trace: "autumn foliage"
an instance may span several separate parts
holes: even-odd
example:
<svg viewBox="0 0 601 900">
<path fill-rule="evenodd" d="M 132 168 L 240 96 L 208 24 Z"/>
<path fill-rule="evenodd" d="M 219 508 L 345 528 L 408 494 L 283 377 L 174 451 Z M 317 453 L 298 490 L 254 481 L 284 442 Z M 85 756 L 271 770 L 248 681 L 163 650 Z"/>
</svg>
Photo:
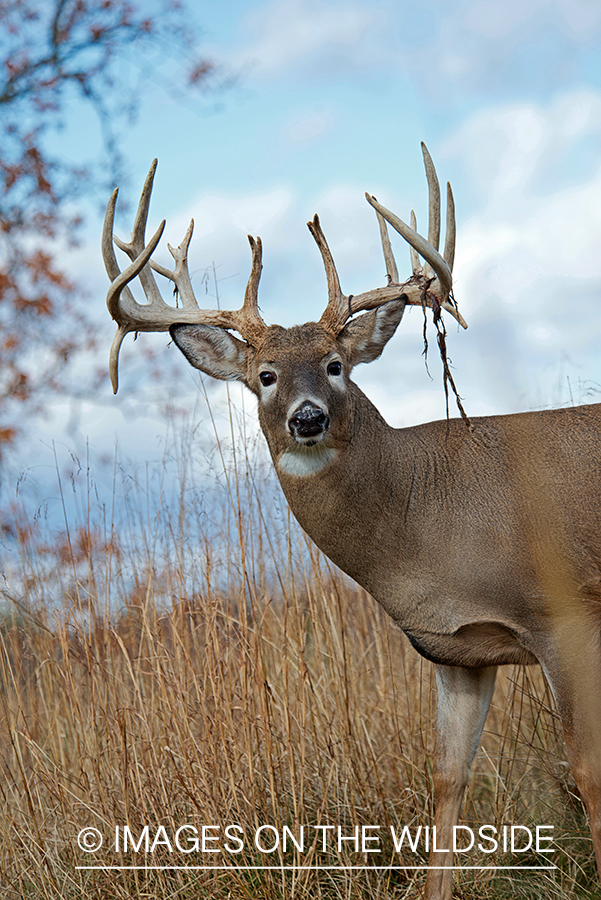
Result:
<svg viewBox="0 0 601 900">
<path fill-rule="evenodd" d="M 135 108 L 137 96 L 159 53 L 163 60 L 186 59 L 189 65 L 180 88 L 204 86 L 214 70 L 211 63 L 194 56 L 195 38 L 182 4 L 168 0 L 137 4 L 115 0 L 0 0 L 0 323 L 0 444 L 14 439 L 27 412 L 42 406 L 48 391 L 65 390 L 65 373 L 76 352 L 90 347 L 94 337 L 82 303 L 82 290 L 61 267 L 59 249 L 76 242 L 81 221 L 80 202 L 84 191 L 88 196 L 100 186 L 89 164 L 72 164 L 61 151 L 48 149 L 62 144 L 56 138 L 74 104 L 83 103 L 94 108 L 101 126 L 103 158 L 95 161 L 94 170 L 114 177 L 121 164 L 117 141 L 119 127 Z M 128 64 L 137 72 L 125 89 L 115 70 L 126 48 Z"/>
</svg>

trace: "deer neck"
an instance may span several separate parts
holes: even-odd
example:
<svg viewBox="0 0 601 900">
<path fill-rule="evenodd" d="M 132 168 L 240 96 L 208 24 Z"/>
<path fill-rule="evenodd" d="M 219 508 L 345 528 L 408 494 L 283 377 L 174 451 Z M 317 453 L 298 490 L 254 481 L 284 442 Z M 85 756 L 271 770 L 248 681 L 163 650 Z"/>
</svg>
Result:
<svg viewBox="0 0 601 900">
<path fill-rule="evenodd" d="M 349 438 L 309 474 L 292 474 L 272 454 L 280 483 L 294 516 L 307 534 L 331 560 L 373 594 L 377 594 L 377 584 L 385 575 L 383 570 L 384 560 L 388 571 L 398 557 L 404 539 L 403 516 L 399 514 L 399 506 L 410 493 L 411 475 L 406 470 L 412 458 L 409 450 L 403 453 L 404 432 L 391 428 L 373 405 L 356 385 L 351 384 L 351 425 Z"/>
</svg>

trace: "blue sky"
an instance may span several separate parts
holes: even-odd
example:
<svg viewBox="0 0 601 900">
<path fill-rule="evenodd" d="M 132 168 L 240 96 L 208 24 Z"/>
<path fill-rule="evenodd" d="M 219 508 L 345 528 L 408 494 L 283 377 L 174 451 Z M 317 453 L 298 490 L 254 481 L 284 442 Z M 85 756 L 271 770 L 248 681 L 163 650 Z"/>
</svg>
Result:
<svg viewBox="0 0 601 900">
<path fill-rule="evenodd" d="M 126 132 L 122 147 L 132 173 L 132 198 L 155 155 L 160 159 L 149 227 L 167 217 L 166 241 L 178 245 L 192 215 L 197 223 L 189 260 L 199 295 L 204 293 L 203 272 L 215 263 L 222 305 L 239 307 L 251 261 L 246 234 L 260 234 L 265 245 L 260 300 L 265 320 L 289 325 L 318 317 L 327 299 L 321 260 L 304 223 L 318 211 L 346 293 L 357 293 L 385 282 L 375 218 L 363 197 L 366 189 L 406 220 L 414 206 L 423 230 L 427 195 L 419 142 L 427 142 L 442 181 L 452 182 L 459 218 L 454 292 L 470 327 L 462 334 L 449 322 L 449 348 L 459 389 L 470 415 L 502 413 L 594 399 L 601 372 L 601 6 L 597 0 L 461 0 L 454 2 L 291 0 L 223 0 L 198 7 L 197 15 L 204 32 L 202 51 L 239 76 L 232 89 L 203 103 L 177 101 L 152 80 L 144 85 L 139 118 Z M 394 426 L 403 426 L 445 416 L 440 367 L 432 348 L 429 379 L 422 357 L 421 313 L 412 309 L 378 362 L 355 369 L 355 378 Z M 65 439 L 107 450 L 116 442 L 140 460 L 162 426 L 154 389 L 146 391 L 139 347 L 130 338 L 122 355 L 120 394 L 78 404 L 78 428 Z M 109 345 L 113 330 L 103 308 L 107 283 L 98 251 L 99 220 L 91 211 L 85 245 L 68 259 L 74 275 L 85 283 Z M 165 384 L 165 395 L 176 392 L 181 405 L 193 408 L 199 380 L 162 334 L 139 338 L 165 348 L 165 358 L 179 379 Z M 68 128 L 56 138 L 59 148 L 72 153 L 95 140 L 94 126 L 76 110 Z M 61 401 L 40 429 L 41 441 L 63 434 L 72 410 Z M 400 271 L 409 275 L 409 257 L 399 237 L 396 246 Z M 225 399 L 224 387 L 213 382 L 207 385 L 217 406 Z M 134 68 L 125 61 L 122 78 L 133 81 Z M 123 218 L 118 229 L 126 237 L 131 225 Z M 168 261 L 164 246 L 157 258 Z"/>
</svg>

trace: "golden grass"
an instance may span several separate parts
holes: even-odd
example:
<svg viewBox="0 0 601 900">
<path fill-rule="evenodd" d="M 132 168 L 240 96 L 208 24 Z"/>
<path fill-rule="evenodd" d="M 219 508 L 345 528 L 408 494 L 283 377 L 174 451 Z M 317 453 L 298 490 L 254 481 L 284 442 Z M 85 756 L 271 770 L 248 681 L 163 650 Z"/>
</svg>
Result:
<svg viewBox="0 0 601 900">
<path fill-rule="evenodd" d="M 423 854 L 394 855 L 388 828 L 429 824 L 432 810 L 430 781 L 435 695 L 431 666 L 419 658 L 371 598 L 330 566 L 293 524 L 262 466 L 217 449 L 218 485 L 193 489 L 185 442 L 179 448 L 177 477 L 147 471 L 139 481 L 115 478 L 113 512 L 86 500 L 81 509 L 65 514 L 65 527 L 49 534 L 21 508 L 6 577 L 6 600 L 0 630 L 0 884 L 4 898 L 352 898 L 419 897 L 424 871 L 264 870 L 258 865 L 413 865 L 425 862 Z M 473 824 L 553 824 L 558 842 L 555 873 L 457 873 L 458 898 L 596 897 L 590 835 L 566 765 L 560 730 L 540 671 L 515 668 L 500 678 L 461 821 Z M 179 826 L 231 826 L 243 828 L 245 846 L 241 853 L 170 852 L 165 840 L 151 853 L 115 852 L 114 828 L 128 826 L 137 840 L 148 824 L 151 843 L 160 825 L 171 840 Z M 350 836 L 357 825 L 380 825 L 381 854 L 357 854 L 348 841 L 339 852 L 334 840 L 323 853 L 315 826 L 332 824 Z M 261 853 L 252 841 L 258 827 L 306 828 L 305 851 Z M 84 870 L 87 864 L 155 866 L 230 865 L 251 867 L 233 872 L 172 869 Z M 104 846 L 97 854 L 85 854 L 76 843 L 80 829 L 93 826 L 103 834 Z M 89 466 L 73 475 L 73 492 L 93 497 Z M 207 849 L 224 848 L 224 831 L 208 831 Z M 513 864 L 515 860 L 495 852 L 485 864 Z"/>
</svg>

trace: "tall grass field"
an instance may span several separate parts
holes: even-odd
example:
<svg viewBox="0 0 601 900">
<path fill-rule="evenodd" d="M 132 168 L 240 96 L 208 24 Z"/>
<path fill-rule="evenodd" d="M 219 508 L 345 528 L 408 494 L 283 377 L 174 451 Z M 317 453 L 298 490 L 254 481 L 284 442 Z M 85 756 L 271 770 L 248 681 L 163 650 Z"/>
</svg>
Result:
<svg viewBox="0 0 601 900">
<path fill-rule="evenodd" d="M 109 490 L 102 492 L 90 460 L 57 460 L 52 501 L 30 509 L 21 484 L 5 522 L 2 546 L 0 646 L 0 896 L 6 900 L 137 898 L 248 900 L 419 898 L 424 885 L 427 857 L 423 839 L 433 814 L 431 781 L 436 695 L 432 666 L 417 655 L 372 598 L 328 563 L 293 522 L 260 445 L 233 424 L 231 434 L 195 450 L 197 435 L 188 432 L 170 441 L 162 462 L 139 471 L 115 461 Z M 552 826 L 551 853 L 496 851 L 459 853 L 454 895 L 459 898 L 594 898 L 599 894 L 586 815 L 567 766 L 561 731 L 550 694 L 538 667 L 502 669 L 460 821 L 477 833 L 480 826 Z M 394 845 L 404 828 L 415 844 Z"/>
</svg>

